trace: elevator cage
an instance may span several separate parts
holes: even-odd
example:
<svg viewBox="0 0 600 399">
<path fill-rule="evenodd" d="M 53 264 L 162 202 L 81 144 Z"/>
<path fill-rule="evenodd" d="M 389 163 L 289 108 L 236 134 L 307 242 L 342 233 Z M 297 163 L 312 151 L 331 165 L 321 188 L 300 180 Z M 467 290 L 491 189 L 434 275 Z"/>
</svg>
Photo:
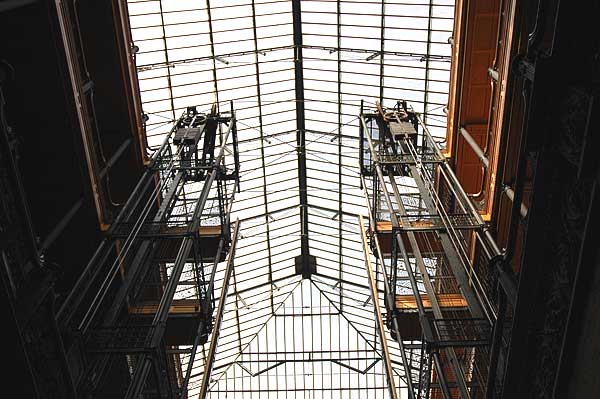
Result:
<svg viewBox="0 0 600 399">
<path fill-rule="evenodd" d="M 59 311 L 58 320 L 78 349 L 70 354 L 81 393 L 92 392 L 98 397 L 184 397 L 197 347 L 207 342 L 213 327 L 214 286 L 217 264 L 232 258 L 236 239 L 230 213 L 235 193 L 239 185 L 236 119 L 233 109 L 223 111 L 214 106 L 207 112 L 202 112 L 195 107 L 188 107 L 175 123 L 161 146 L 153 155 L 142 176 L 71 293 Z"/>
<path fill-rule="evenodd" d="M 410 393 L 419 398 L 477 398 L 485 396 L 493 329 L 497 313 L 492 277 L 499 250 L 487 231 L 482 218 L 462 188 L 445 156 L 417 113 L 404 101 L 399 101 L 392 107 L 386 108 L 379 104 L 371 109 L 363 108 L 360 117 L 360 162 L 361 177 L 369 209 L 369 222 L 365 236 L 385 279 L 386 325 L 394 340 L 407 344 L 422 343 L 421 351 L 405 351 L 404 360 Z"/>
</svg>

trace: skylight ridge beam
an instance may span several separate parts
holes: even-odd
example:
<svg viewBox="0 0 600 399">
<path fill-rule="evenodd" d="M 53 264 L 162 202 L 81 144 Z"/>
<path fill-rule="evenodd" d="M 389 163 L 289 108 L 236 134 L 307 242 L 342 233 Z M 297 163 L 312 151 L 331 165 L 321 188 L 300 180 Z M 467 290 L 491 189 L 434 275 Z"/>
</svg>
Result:
<svg viewBox="0 0 600 399">
<path fill-rule="evenodd" d="M 337 101 L 338 121 L 337 133 L 341 135 L 343 125 L 342 118 L 342 66 L 341 51 L 338 50 L 341 48 L 342 33 L 341 8 L 341 1 L 337 0 L 336 9 L 337 7 L 337 45 L 338 49 L 336 53 L 337 57 L 337 75 L 338 79 L 337 90 Z M 343 218 L 342 201 L 343 196 L 342 191 L 343 172 L 342 167 L 342 139 L 338 136 L 333 137 L 337 137 L 338 165 L 338 227 L 339 231 L 338 238 L 338 249 L 339 279 L 341 280 L 343 276 L 341 264 L 343 264 L 342 247 L 343 243 L 342 230 L 342 222 Z M 339 293 L 340 303 L 340 311 L 343 311 L 343 287 L 341 284 Z"/>
<path fill-rule="evenodd" d="M 308 225 L 308 216 L 307 177 L 306 161 L 305 132 L 304 88 L 303 67 L 303 52 L 301 9 L 301 0 L 292 0 L 293 28 L 293 39 L 295 54 L 294 59 L 296 106 L 297 142 L 299 191 L 300 203 L 301 243 L 301 264 L 303 277 L 310 277 L 309 254 Z"/>
<path fill-rule="evenodd" d="M 379 102 L 382 103 L 384 96 L 384 69 L 385 63 L 384 59 L 385 53 L 385 15 L 385 0 L 381 0 L 381 16 L 380 39 L 380 49 L 379 53 L 380 71 L 379 76 L 380 80 L 379 87 Z"/>
</svg>

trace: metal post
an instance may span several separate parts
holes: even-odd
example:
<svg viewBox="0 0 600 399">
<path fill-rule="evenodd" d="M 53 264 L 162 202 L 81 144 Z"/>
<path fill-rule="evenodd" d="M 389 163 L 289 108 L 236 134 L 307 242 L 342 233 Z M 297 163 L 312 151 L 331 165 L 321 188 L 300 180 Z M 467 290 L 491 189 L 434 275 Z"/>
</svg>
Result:
<svg viewBox="0 0 600 399">
<path fill-rule="evenodd" d="M 190 356 L 185 374 L 182 385 L 182 390 L 180 395 L 180 399 L 184 399 L 187 398 L 188 386 L 189 381 L 193 367 L 198 346 L 199 346 L 202 331 L 205 327 L 205 324 L 203 320 L 201 320 L 198 327 L 192 348 L 190 352 Z M 209 284 L 207 291 L 207 295 L 212 295 L 214 292 L 214 281 L 216 273 L 217 264 L 219 263 L 219 259 L 220 258 L 216 257 L 214 262 Z M 219 243 L 217 254 L 220 254 L 224 247 L 226 239 L 222 238 Z M 236 222 L 239 223 L 239 218 Z M 237 232 L 235 236 L 237 239 Z M 214 303 L 214 296 L 213 301 Z"/>
<path fill-rule="evenodd" d="M 363 251 L 365 259 L 365 264 L 369 281 L 371 296 L 374 306 L 374 312 L 376 317 L 377 329 L 381 342 L 386 374 L 388 379 L 388 386 L 390 393 L 392 399 L 398 399 L 390 357 L 386 337 L 385 338 L 384 324 L 379 302 L 377 284 L 373 275 L 373 270 L 370 258 L 370 253 L 366 235 L 363 217 L 359 214 L 359 221 L 363 246 Z M 407 375 L 407 380 L 410 381 L 410 374 Z"/>
<path fill-rule="evenodd" d="M 237 219 L 233 235 L 233 239 L 227 262 L 217 312 L 209 349 L 206 361 L 199 397 L 202 399 L 206 398 L 209 383 L 216 352 L 225 305 L 229 283 L 233 271 L 234 263 L 235 251 L 237 243 L 240 222 Z"/>
</svg>

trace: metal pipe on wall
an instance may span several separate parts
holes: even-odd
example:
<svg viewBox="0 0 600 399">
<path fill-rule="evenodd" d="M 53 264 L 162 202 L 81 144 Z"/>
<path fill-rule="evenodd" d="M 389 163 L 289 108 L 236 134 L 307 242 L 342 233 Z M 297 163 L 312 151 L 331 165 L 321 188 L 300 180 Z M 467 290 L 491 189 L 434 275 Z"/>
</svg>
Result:
<svg viewBox="0 0 600 399">
<path fill-rule="evenodd" d="M 515 193 L 511 187 L 507 185 L 503 186 L 503 191 L 511 202 L 514 202 Z M 528 209 L 526 205 L 522 202 L 521 201 L 520 208 L 520 213 L 522 218 L 526 218 L 527 217 Z"/>
<path fill-rule="evenodd" d="M 489 161 L 487 157 L 483 151 L 467 130 L 463 127 L 460 127 L 459 131 L 465 140 L 469 145 L 478 157 L 482 162 L 485 168 L 489 168 Z"/>
</svg>

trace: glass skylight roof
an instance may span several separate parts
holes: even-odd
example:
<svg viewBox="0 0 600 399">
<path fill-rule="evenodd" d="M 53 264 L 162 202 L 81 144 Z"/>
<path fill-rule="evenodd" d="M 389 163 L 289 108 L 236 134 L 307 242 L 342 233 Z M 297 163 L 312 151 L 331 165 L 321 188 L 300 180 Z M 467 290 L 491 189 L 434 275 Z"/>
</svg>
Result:
<svg viewBox="0 0 600 399">
<path fill-rule="evenodd" d="M 372 105 L 377 101 L 390 105 L 399 99 L 407 99 L 442 142 L 445 135 L 446 117 L 443 111 L 448 98 L 454 2 L 449 0 L 420 0 L 300 1 L 301 23 L 294 38 L 293 1 L 264 0 L 128 0 L 133 42 L 139 49 L 136 59 L 144 112 L 149 116 L 146 128 L 150 151 L 158 146 L 176 118 L 191 104 L 208 111 L 215 101 L 224 110 L 233 105 L 237 115 L 240 158 L 241 192 L 236 194 L 233 217 L 242 220 L 233 280 L 230 285 L 209 394 L 213 397 L 248 397 L 389 397 L 377 336 L 356 215 L 366 213 L 360 184 L 358 162 L 358 120 L 361 102 Z M 294 257 L 301 255 L 300 188 L 305 186 L 308 205 L 308 231 L 310 254 L 316 257 L 318 274 L 305 281 L 295 274 Z M 208 344 L 199 349 L 189 387 L 190 397 L 198 395 Z M 398 346 L 388 337 L 398 387 L 405 386 Z M 299 157 L 303 150 L 306 157 L 306 182 L 300 182 Z M 306 146 L 298 148 L 298 134 L 304 135 Z M 184 365 L 189 355 L 180 355 Z M 301 52 L 293 44 L 301 42 Z"/>
</svg>

